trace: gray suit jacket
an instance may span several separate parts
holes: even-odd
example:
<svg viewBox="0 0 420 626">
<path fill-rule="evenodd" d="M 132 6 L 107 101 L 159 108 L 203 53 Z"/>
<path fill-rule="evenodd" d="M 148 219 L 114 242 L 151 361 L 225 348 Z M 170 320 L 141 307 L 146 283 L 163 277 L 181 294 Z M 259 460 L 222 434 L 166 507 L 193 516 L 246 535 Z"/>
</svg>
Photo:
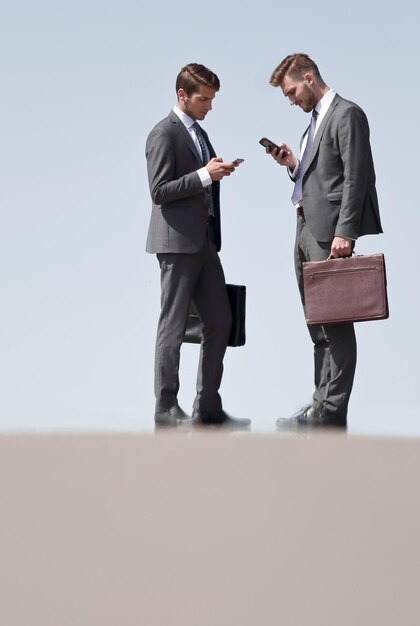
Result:
<svg viewBox="0 0 420 626">
<path fill-rule="evenodd" d="M 214 229 L 217 251 L 221 247 L 219 194 L 220 188 L 219 182 L 214 182 L 209 186 L 204 188 L 196 171 L 202 166 L 196 147 L 183 123 L 172 110 L 168 117 L 159 122 L 151 131 L 146 141 L 146 154 L 149 184 L 152 201 L 152 212 L 147 239 L 146 250 L 151 253 L 196 253 L 203 245 L 205 241 L 211 193 L 215 218 Z M 205 131 L 201 129 L 212 158 L 216 156 Z"/>
<path fill-rule="evenodd" d="M 331 241 L 335 235 L 357 239 L 360 235 L 382 233 L 375 182 L 375 174 L 369 138 L 369 128 L 366 116 L 358 105 L 342 98 L 337 93 L 316 133 L 302 185 L 303 197 L 302 202 L 308 227 L 315 238 L 319 241 Z"/>
</svg>

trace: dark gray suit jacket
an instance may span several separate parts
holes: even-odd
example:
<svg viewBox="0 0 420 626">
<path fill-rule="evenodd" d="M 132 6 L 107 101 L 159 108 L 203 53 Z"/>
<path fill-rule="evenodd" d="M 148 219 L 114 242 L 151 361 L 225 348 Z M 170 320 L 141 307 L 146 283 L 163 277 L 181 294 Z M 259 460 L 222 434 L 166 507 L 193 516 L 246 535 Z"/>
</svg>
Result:
<svg viewBox="0 0 420 626">
<path fill-rule="evenodd" d="M 210 198 L 212 193 L 213 210 L 215 215 L 214 229 L 217 251 L 221 246 L 219 192 L 220 184 L 216 181 L 204 188 L 196 171 L 203 166 L 194 143 L 184 125 L 172 110 L 168 117 L 159 122 L 151 131 L 146 141 L 146 154 L 149 184 L 152 201 L 152 212 L 147 239 L 146 250 L 151 253 L 195 253 L 203 246 L 206 236 Z M 210 152 L 210 158 L 216 156 L 205 131 L 201 129 Z"/>
<path fill-rule="evenodd" d="M 366 116 L 360 107 L 354 103 L 344 99 L 337 94 L 331 104 L 316 133 L 302 185 L 305 218 L 310 231 L 318 241 L 331 241 L 335 235 L 357 239 L 360 235 L 382 233 L 375 182 L 375 174 L 369 138 L 369 128 Z"/>
</svg>

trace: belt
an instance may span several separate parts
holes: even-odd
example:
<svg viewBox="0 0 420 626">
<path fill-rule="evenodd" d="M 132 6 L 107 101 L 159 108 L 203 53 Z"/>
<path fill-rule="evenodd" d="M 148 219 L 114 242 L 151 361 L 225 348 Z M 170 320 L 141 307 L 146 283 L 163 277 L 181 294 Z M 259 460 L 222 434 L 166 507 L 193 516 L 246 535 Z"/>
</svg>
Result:
<svg viewBox="0 0 420 626">
<path fill-rule="evenodd" d="M 300 216 L 304 217 L 304 211 L 302 206 L 298 206 L 297 209 L 297 215 Z"/>
</svg>

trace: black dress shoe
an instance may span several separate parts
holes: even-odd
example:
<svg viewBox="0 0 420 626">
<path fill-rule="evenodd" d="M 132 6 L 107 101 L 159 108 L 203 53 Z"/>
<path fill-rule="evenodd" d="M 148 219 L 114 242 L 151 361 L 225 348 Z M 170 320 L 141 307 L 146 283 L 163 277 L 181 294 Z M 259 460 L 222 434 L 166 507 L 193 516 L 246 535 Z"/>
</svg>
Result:
<svg viewBox="0 0 420 626">
<path fill-rule="evenodd" d="M 156 412 L 154 417 L 156 425 L 161 426 L 176 426 L 182 424 L 190 424 L 194 422 L 195 418 L 193 418 L 184 412 L 179 405 L 175 405 L 166 411 Z"/>
<path fill-rule="evenodd" d="M 192 417 L 197 420 L 197 422 L 203 425 L 214 425 L 232 428 L 247 428 L 251 425 L 251 420 L 246 418 L 235 418 L 228 415 L 225 411 L 221 410 L 213 413 L 194 410 Z"/>
<path fill-rule="evenodd" d="M 332 413 L 320 405 L 314 407 L 312 404 L 304 407 L 299 411 L 290 417 L 286 418 L 281 417 L 277 419 L 276 424 L 279 429 L 290 427 L 304 427 L 308 428 L 327 427 L 331 427 L 346 428 L 347 424 L 347 419 Z"/>
</svg>

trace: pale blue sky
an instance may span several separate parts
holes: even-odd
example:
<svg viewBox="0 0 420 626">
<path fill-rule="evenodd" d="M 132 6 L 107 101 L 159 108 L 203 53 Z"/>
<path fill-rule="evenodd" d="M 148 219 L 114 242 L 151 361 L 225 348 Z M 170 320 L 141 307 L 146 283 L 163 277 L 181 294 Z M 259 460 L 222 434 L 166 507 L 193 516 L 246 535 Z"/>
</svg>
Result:
<svg viewBox="0 0 420 626">
<path fill-rule="evenodd" d="M 263 0 L 248 7 L 244 2 L 161 2 L 148 5 L 130 0 L 72 1 L 2 2 L 0 25 L 0 64 L 2 80 L 0 146 L 0 249 L 1 293 L 0 430 L 84 428 L 150 430 L 153 426 L 153 349 L 159 305 L 159 274 L 156 259 L 144 252 L 150 208 L 144 153 L 145 138 L 152 126 L 169 112 L 175 102 L 174 80 L 181 66 L 191 61 L 204 63 L 219 75 L 222 87 L 204 124 L 219 155 L 228 160 L 242 156 L 246 161 L 222 186 L 223 247 L 221 255 L 228 282 L 247 285 L 247 345 L 227 352 L 222 393 L 227 412 L 252 419 L 254 432 L 271 432 L 279 414 L 287 415 L 307 402 L 312 394 L 312 347 L 305 326 L 295 283 L 292 257 L 295 217 L 290 201 L 291 185 L 284 170 L 268 159 L 257 141 L 264 135 L 296 147 L 309 119 L 267 83 L 272 70 L 289 52 L 306 51 L 317 61 L 325 81 L 343 96 L 360 103 L 369 117 L 384 235 L 360 239 L 358 253 L 385 252 L 389 277 L 390 320 L 357 325 L 359 360 L 349 417 L 349 433 L 419 435 L 418 398 L 418 273 L 414 266 L 420 219 L 410 174 L 418 132 L 418 7 L 405 0 L 389 7 L 380 2 L 302 2 L 294 4 Z M 198 348 L 189 344 L 182 350 L 180 403 L 188 411 L 194 396 Z"/>
</svg>

